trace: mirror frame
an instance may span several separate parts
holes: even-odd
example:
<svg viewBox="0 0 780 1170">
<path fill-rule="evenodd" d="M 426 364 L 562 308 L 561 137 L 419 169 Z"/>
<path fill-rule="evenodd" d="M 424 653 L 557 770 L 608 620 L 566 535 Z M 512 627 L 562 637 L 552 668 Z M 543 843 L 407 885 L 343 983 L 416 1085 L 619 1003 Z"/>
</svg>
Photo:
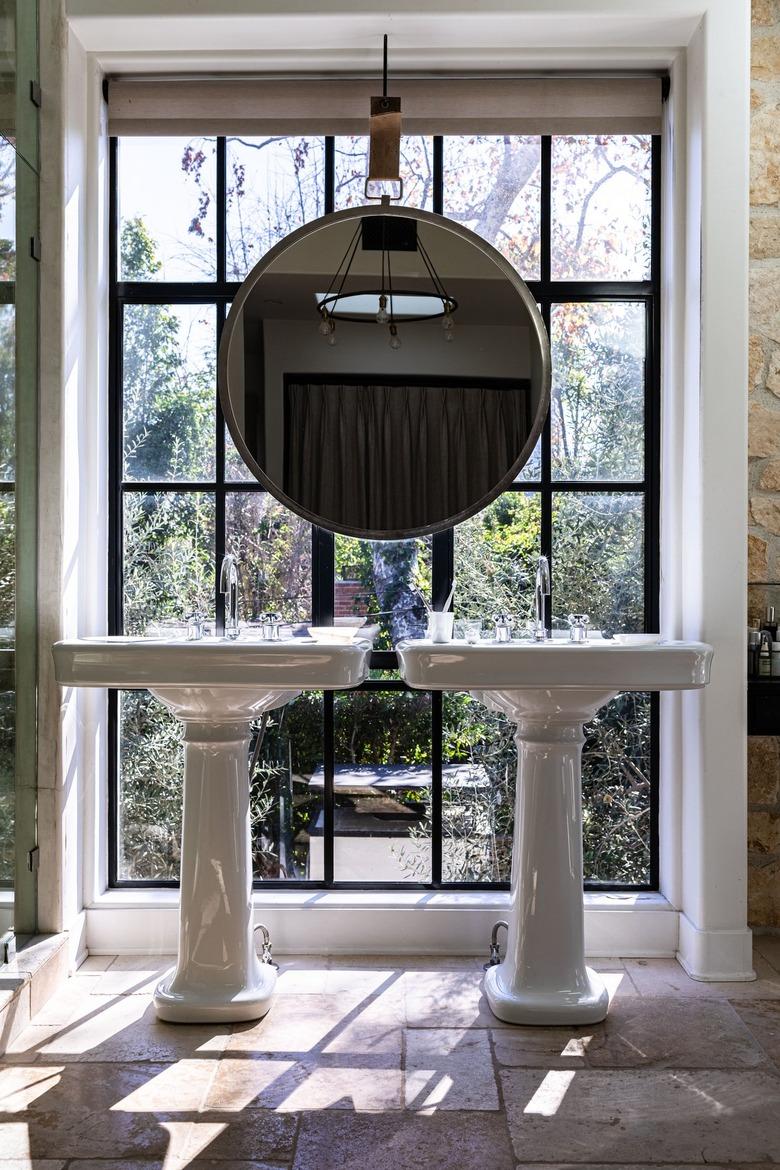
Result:
<svg viewBox="0 0 780 1170">
<path fill-rule="evenodd" d="M 318 527 L 352 537 L 371 540 L 402 540 L 425 536 L 446 530 L 470 518 L 482 510 L 511 485 L 530 457 L 543 430 L 550 407 L 551 385 L 551 355 L 549 339 L 542 317 L 527 285 L 501 253 L 479 236 L 447 217 L 417 209 L 383 203 L 329 213 L 308 223 L 288 235 L 265 254 L 244 279 L 232 303 L 220 340 L 218 363 L 218 393 L 224 419 L 237 450 L 251 472 L 272 496 L 293 512 Z M 332 224 L 348 220 L 387 215 L 409 218 L 449 231 L 469 243 L 493 261 L 514 288 L 526 308 L 540 356 L 542 386 L 537 411 L 526 442 L 518 458 L 500 482 L 472 506 L 437 523 L 408 530 L 369 535 L 365 531 L 332 523 L 303 507 L 287 495 L 266 475 L 249 450 L 240 431 L 231 405 L 227 378 L 236 322 L 248 298 L 267 270 L 289 249 Z"/>
</svg>

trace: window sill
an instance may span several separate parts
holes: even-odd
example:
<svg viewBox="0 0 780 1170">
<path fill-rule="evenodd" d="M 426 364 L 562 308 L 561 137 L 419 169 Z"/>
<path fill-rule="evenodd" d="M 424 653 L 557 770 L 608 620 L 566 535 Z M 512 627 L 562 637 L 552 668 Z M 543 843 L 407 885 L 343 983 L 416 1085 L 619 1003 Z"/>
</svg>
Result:
<svg viewBox="0 0 780 1170">
<path fill-rule="evenodd" d="M 253 895 L 254 909 L 268 908 L 323 909 L 448 910 L 506 909 L 509 905 L 510 894 L 505 891 L 380 891 L 314 891 L 284 889 L 265 894 L 255 889 Z M 179 908 L 179 895 L 176 889 L 152 888 L 148 890 L 130 889 L 110 889 L 95 898 L 88 910 Z M 586 913 L 589 909 L 670 911 L 674 909 L 665 897 L 657 892 L 586 891 L 583 896 Z"/>
</svg>

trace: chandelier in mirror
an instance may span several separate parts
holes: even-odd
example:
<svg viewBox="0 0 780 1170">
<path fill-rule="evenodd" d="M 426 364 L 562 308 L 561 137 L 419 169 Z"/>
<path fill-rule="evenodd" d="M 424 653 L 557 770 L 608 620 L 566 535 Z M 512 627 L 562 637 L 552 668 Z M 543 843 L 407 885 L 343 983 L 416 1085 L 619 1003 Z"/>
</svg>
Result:
<svg viewBox="0 0 780 1170">
<path fill-rule="evenodd" d="M 388 328 L 389 346 L 397 351 L 401 346 L 399 325 L 441 318 L 444 341 L 451 342 L 454 338 L 454 314 L 457 309 L 457 300 L 447 290 L 422 240 L 417 221 L 382 215 L 359 221 L 326 292 L 317 295 L 317 306 L 321 317 L 319 331 L 330 346 L 337 344 L 336 326 L 339 321 L 362 323 Z M 393 288 L 393 253 L 416 253 L 420 261 L 420 275 L 427 279 L 425 288 L 417 286 L 414 290 Z M 378 283 L 373 287 L 354 289 L 349 279 L 358 248 L 364 253 L 376 253 Z"/>
</svg>

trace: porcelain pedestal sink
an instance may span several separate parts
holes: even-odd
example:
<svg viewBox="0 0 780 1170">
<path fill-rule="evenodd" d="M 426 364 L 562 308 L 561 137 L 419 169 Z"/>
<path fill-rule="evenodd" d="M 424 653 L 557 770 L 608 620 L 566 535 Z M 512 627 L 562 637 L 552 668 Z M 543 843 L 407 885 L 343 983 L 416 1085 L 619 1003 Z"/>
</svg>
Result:
<svg viewBox="0 0 780 1170">
<path fill-rule="evenodd" d="M 626 646 L 596 639 L 583 645 L 565 642 L 492 644 L 403 642 L 397 647 L 401 673 L 408 685 L 418 689 L 470 691 L 474 697 L 507 715 L 517 728 L 518 759 L 510 904 L 506 958 L 486 971 L 485 992 L 494 1015 L 508 1023 L 558 1025 L 595 1023 L 606 1017 L 608 993 L 598 974 L 585 965 L 584 941 L 581 787 L 581 755 L 584 738 L 583 725 L 618 692 L 701 688 L 708 683 L 713 649 L 705 644 L 676 642 Z"/>
<path fill-rule="evenodd" d="M 53 649 L 57 681 L 62 685 L 151 690 L 184 724 L 185 755 L 178 963 L 157 985 L 153 1003 L 160 1019 L 176 1022 L 234 1022 L 260 1018 L 269 1010 L 276 980 L 275 968 L 258 960 L 253 938 L 248 756 L 251 721 L 264 712 L 283 705 L 303 690 L 340 689 L 359 684 L 367 677 L 370 643 L 328 644 L 294 640 L 266 643 L 209 639 L 193 642 L 105 637 L 56 643 Z"/>
</svg>

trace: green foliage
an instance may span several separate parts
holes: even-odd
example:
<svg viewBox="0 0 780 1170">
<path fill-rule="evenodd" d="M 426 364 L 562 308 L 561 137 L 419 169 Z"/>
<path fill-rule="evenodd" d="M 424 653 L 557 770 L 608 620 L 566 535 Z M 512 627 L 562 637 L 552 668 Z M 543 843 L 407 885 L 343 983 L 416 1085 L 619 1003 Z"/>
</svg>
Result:
<svg viewBox="0 0 780 1170">
<path fill-rule="evenodd" d="M 636 305 L 562 305 L 554 313 L 553 472 L 561 478 L 642 478 L 644 325 Z M 124 363 L 125 470 L 128 479 L 197 479 L 214 475 L 214 350 L 193 343 L 199 323 L 171 306 L 139 305 L 126 308 Z M 640 226 L 649 182 L 646 140 L 556 139 L 553 186 L 567 194 L 556 202 L 556 264 L 606 280 L 645 263 Z M 469 782 L 443 786 L 443 877 L 455 881 L 503 880 L 509 877 L 516 759 L 513 729 L 507 720 L 465 695 L 444 695 L 444 763 L 467 765 Z M 192 608 L 213 612 L 215 503 L 211 493 L 138 493 L 125 494 L 125 628 L 142 633 L 155 622 L 180 621 Z M 626 694 L 607 706 L 588 728 L 583 767 L 585 873 L 591 880 L 641 882 L 648 880 L 650 701 Z M 643 628 L 642 516 L 637 495 L 603 492 L 554 496 L 553 604 L 556 615 L 585 609 L 595 625 Z M 255 874 L 262 877 L 306 877 L 309 834 L 321 810 L 321 791 L 308 782 L 322 761 L 323 696 L 304 694 L 254 727 L 249 757 Z M 178 876 L 182 765 L 181 733 L 175 720 L 145 692 L 121 697 L 120 875 L 153 880 Z M 321 144 L 303 138 L 229 141 L 228 264 L 237 279 L 280 237 L 320 212 Z M 539 263 L 539 229 L 532 211 L 538 192 L 538 145 L 495 135 L 445 143 L 453 183 L 447 212 L 483 233 L 528 276 Z M 500 609 L 509 613 L 519 634 L 531 614 L 533 571 L 540 544 L 540 502 L 536 492 L 506 493 L 455 531 L 456 617 L 492 618 Z M 299 621 L 310 618 L 311 527 L 263 494 L 235 491 L 228 494 L 227 541 L 241 568 L 243 619 L 254 620 L 267 608 Z M 361 583 L 355 610 L 379 615 L 381 649 L 425 628 L 419 593 L 431 598 L 431 541 L 373 542 L 336 536 L 336 579 Z M 430 698 L 425 694 L 386 691 L 336 696 L 335 759 L 344 764 L 430 764 Z M 122 272 L 127 280 L 153 280 L 161 268 L 154 241 L 141 219 L 131 219 L 121 229 Z M 343 138 L 336 143 L 338 200 L 348 206 L 362 182 L 364 140 Z M 198 197 L 189 233 L 200 236 L 210 204 L 206 147 L 197 139 L 181 160 Z M 406 198 L 424 206 L 432 171 L 426 138 L 405 138 Z M 0 318 L 0 406 L 12 391 L 13 325 Z M 597 193 L 627 183 L 632 229 L 620 227 L 627 216 L 618 199 L 606 213 Z M 430 837 L 430 792 L 400 789 L 397 797 L 427 805 L 413 838 Z M 13 543 L 0 539 L 0 602 L 12 579 Z M 425 879 L 419 854 L 408 850 L 408 877 Z M 12 531 L 8 516 L 0 515 L 0 537 Z M 0 409 L 0 457 L 4 450 L 3 413 Z M 5 748 L 0 728 L 0 777 Z M 0 842 L 4 807 L 0 791 Z"/>
</svg>

